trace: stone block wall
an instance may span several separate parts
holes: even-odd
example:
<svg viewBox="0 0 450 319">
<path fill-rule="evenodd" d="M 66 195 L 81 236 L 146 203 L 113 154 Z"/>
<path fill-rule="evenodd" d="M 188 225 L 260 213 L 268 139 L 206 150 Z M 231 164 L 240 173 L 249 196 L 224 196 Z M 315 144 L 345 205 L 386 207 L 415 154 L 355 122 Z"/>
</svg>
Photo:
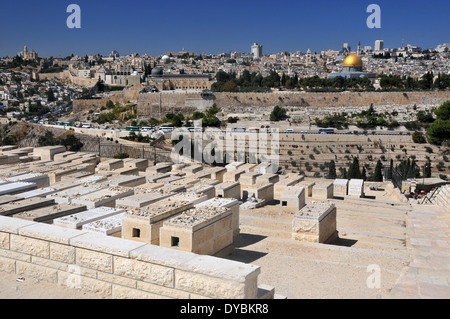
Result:
<svg viewBox="0 0 450 319">
<path fill-rule="evenodd" d="M 259 266 L 195 254 L 99 234 L 79 230 L 62 228 L 57 226 L 8 217 L 0 216 L 0 271 L 15 273 L 21 276 L 34 278 L 72 288 L 97 293 L 101 296 L 108 296 L 119 299 L 126 298 L 158 298 L 195 299 L 200 298 L 223 299 L 255 299 L 258 295 L 257 278 L 260 272 Z"/>
</svg>

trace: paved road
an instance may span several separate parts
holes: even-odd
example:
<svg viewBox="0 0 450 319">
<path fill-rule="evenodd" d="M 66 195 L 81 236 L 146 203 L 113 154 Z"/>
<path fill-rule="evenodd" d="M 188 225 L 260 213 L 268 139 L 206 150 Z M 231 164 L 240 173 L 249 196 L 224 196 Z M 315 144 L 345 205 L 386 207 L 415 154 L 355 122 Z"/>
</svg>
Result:
<svg viewBox="0 0 450 319">
<path fill-rule="evenodd" d="M 413 210 L 408 214 L 407 223 L 407 244 L 410 251 L 411 260 L 409 266 L 405 268 L 402 275 L 393 289 L 390 296 L 394 298 L 423 299 L 450 299 L 450 214 L 445 208 L 437 206 L 421 205 L 412 204 Z"/>
</svg>

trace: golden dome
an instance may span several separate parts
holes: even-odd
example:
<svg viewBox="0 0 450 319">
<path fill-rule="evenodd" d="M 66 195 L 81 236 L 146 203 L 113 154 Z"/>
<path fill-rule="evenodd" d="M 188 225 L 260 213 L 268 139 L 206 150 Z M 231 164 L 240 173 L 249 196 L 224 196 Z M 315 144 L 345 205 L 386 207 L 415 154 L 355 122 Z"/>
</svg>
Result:
<svg viewBox="0 0 450 319">
<path fill-rule="evenodd" d="M 353 54 L 351 54 L 344 59 L 343 63 L 343 67 L 362 67 L 363 65 L 361 58 L 355 53 Z"/>
</svg>

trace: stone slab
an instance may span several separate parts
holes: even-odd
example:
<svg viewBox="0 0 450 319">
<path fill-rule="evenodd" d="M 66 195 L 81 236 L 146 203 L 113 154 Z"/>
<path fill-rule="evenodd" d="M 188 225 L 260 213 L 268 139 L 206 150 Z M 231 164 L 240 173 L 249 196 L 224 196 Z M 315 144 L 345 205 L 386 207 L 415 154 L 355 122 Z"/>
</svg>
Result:
<svg viewBox="0 0 450 319">
<path fill-rule="evenodd" d="M 97 207 L 99 208 L 90 209 L 85 211 L 54 219 L 53 224 L 58 226 L 70 228 L 75 229 L 80 229 L 84 225 L 88 223 L 92 222 L 115 215 L 124 212 L 124 209 L 119 209 L 108 207 Z"/>
<path fill-rule="evenodd" d="M 23 192 L 31 190 L 38 188 L 37 187 L 35 183 L 25 182 L 12 182 L 10 183 L 4 183 L 0 184 L 0 195 L 14 195 Z"/>
<path fill-rule="evenodd" d="M 67 203 L 61 203 L 63 204 L 58 204 L 42 208 L 27 211 L 16 214 L 12 217 L 18 218 L 40 222 L 50 222 L 54 219 L 84 211 L 86 210 L 86 206 L 82 205 L 73 204 Z"/>
<path fill-rule="evenodd" d="M 3 215 L 7 216 L 22 212 L 39 208 L 52 205 L 56 202 L 53 199 L 36 197 L 32 197 L 34 198 L 25 199 L 0 205 L 0 215 Z"/>
<path fill-rule="evenodd" d="M 98 233 L 105 235 L 112 235 L 120 233 L 122 229 L 123 221 L 123 217 L 126 213 L 120 213 L 115 215 L 85 224 L 82 226 L 82 230 L 91 232 Z"/>
</svg>

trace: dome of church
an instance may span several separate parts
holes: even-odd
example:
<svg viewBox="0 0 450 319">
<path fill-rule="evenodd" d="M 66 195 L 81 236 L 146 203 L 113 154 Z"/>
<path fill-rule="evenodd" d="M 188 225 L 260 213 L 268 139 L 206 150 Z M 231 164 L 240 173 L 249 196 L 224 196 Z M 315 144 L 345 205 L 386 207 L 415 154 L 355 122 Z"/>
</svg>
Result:
<svg viewBox="0 0 450 319">
<path fill-rule="evenodd" d="M 362 67 L 363 65 L 361 58 L 356 54 L 351 54 L 345 58 L 343 63 L 343 67 Z"/>
</svg>

